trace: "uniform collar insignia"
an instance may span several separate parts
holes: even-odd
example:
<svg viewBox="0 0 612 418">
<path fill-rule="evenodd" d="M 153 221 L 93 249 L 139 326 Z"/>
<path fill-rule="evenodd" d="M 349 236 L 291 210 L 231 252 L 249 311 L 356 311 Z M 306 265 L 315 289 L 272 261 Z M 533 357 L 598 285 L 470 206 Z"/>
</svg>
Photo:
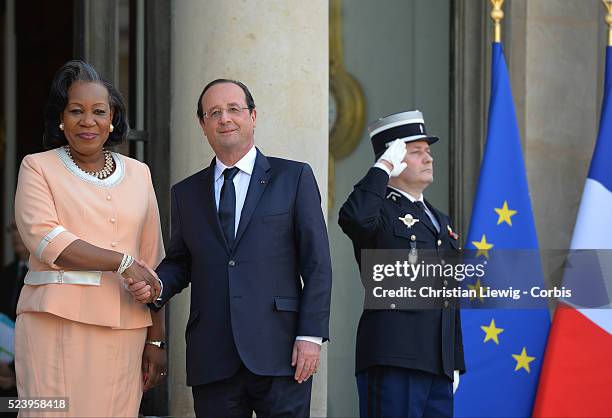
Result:
<svg viewBox="0 0 612 418">
<path fill-rule="evenodd" d="M 419 222 L 419 219 L 415 218 L 410 214 L 406 214 L 402 217 L 397 218 L 402 221 L 407 227 L 407 228 L 411 228 L 416 222 Z"/>
<path fill-rule="evenodd" d="M 402 197 L 400 193 L 394 191 L 390 191 L 385 198 L 390 199 L 394 202 L 396 202 Z"/>
</svg>

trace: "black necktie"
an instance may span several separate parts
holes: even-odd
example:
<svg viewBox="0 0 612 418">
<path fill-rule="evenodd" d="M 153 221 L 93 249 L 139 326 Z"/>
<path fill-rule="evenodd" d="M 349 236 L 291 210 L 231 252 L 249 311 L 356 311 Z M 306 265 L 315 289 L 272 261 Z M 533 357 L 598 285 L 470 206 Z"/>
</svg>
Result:
<svg viewBox="0 0 612 418">
<path fill-rule="evenodd" d="M 417 207 L 423 214 L 426 218 L 425 218 L 434 229 L 439 232 L 439 228 L 436 225 L 434 221 L 428 212 L 425 205 L 422 201 L 417 201 L 413 202 L 415 203 Z"/>
<path fill-rule="evenodd" d="M 421 201 L 415 201 L 416 206 L 424 213 L 427 214 L 426 208 L 423 202 Z"/>
<path fill-rule="evenodd" d="M 235 186 L 234 185 L 233 180 L 239 170 L 236 166 L 231 168 L 226 168 L 223 173 L 224 177 L 224 183 L 221 190 L 218 211 L 220 223 L 230 249 L 233 245 L 235 230 L 235 220 L 236 198 Z"/>
</svg>

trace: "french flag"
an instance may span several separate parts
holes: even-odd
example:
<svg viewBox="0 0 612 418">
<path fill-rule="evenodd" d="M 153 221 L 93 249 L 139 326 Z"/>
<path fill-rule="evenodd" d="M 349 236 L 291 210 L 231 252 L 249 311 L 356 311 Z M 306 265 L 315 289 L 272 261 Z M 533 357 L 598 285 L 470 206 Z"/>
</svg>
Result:
<svg viewBox="0 0 612 418">
<path fill-rule="evenodd" d="M 612 309 L 609 296 L 612 292 L 612 208 L 612 105 L 610 101 L 612 92 L 612 45 L 606 48 L 606 68 L 603 103 L 598 137 L 576 222 L 571 245 L 571 250 L 599 250 L 586 252 L 592 260 L 597 259 L 599 280 L 598 301 L 594 305 L 592 297 L 587 309 L 576 304 L 571 305 L 560 301 L 555 313 L 549 336 L 533 414 L 538 417 L 612 417 Z M 583 271 L 581 278 L 585 288 L 593 277 Z M 580 291 L 580 286 L 572 286 L 575 290 Z M 581 274 L 574 268 L 574 276 Z"/>
</svg>

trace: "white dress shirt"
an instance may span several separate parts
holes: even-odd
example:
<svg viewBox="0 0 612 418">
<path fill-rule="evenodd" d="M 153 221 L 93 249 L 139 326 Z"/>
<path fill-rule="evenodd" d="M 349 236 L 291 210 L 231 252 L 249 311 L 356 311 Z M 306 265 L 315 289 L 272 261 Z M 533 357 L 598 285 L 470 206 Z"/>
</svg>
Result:
<svg viewBox="0 0 612 418">
<path fill-rule="evenodd" d="M 252 146 L 248 153 L 234 165 L 240 170 L 233 178 L 236 196 L 235 225 L 234 234 L 237 233 L 239 222 L 246 197 L 257 154 L 255 146 Z M 216 162 L 214 172 L 215 205 L 218 211 L 221 191 L 224 181 L 223 171 L 228 168 L 232 168 L 227 166 L 216 157 L 215 158 Z"/>
</svg>

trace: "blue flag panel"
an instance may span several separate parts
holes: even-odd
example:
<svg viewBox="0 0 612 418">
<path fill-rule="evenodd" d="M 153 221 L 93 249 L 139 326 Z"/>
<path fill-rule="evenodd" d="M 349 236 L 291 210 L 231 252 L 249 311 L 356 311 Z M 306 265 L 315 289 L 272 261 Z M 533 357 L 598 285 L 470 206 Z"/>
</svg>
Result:
<svg viewBox="0 0 612 418">
<path fill-rule="evenodd" d="M 535 396 L 550 321 L 547 309 L 506 309 L 462 309 L 463 338 L 467 372 L 461 378 L 459 388 L 455 396 L 455 415 L 461 417 L 530 416 Z M 497 250 L 512 249 L 538 250 L 538 243 L 531 205 L 526 174 L 512 97 L 511 87 L 501 44 L 494 42 L 492 58 L 492 84 L 486 145 L 465 248 L 477 249 L 479 258 L 491 257 Z M 543 276 L 539 260 L 531 271 L 512 275 L 518 286 L 533 285 L 543 286 Z M 471 285 L 496 288 L 494 273 Z"/>
</svg>

